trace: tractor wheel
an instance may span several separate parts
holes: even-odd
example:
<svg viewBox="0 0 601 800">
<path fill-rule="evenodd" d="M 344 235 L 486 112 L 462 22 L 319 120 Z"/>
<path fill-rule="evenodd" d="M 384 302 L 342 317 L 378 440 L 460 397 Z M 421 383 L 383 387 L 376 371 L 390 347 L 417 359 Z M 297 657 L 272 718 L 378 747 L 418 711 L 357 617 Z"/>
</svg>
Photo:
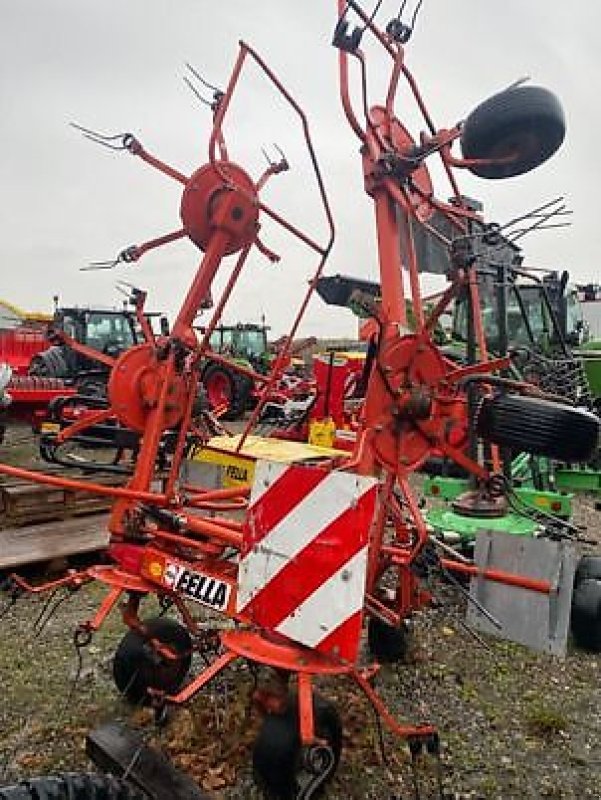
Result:
<svg viewBox="0 0 601 800">
<path fill-rule="evenodd" d="M 382 663 L 395 663 L 405 661 L 409 648 L 409 631 L 405 623 L 398 627 L 390 625 L 376 617 L 370 617 L 368 623 L 368 648 L 373 657 Z"/>
<path fill-rule="evenodd" d="M 253 769 L 256 781 L 269 800 L 294 800 L 303 788 L 303 797 L 316 797 L 334 774 L 339 762 L 342 746 L 342 725 L 335 707 L 318 696 L 314 696 L 314 720 L 316 736 L 327 743 L 303 748 L 300 739 L 297 701 L 292 702 L 290 707 L 284 714 L 269 714 L 265 717 L 253 749 Z"/>
<path fill-rule="evenodd" d="M 202 380 L 211 408 L 227 405 L 229 409 L 221 416 L 225 420 L 233 421 L 240 418 L 246 410 L 248 394 L 248 381 L 242 376 L 220 365 L 214 364 L 205 369 Z"/>
<path fill-rule="evenodd" d="M 601 652 L 601 580 L 591 579 L 585 579 L 576 585 L 572 596 L 571 619 L 571 630 L 575 643 L 580 647 L 591 652 Z"/>
<path fill-rule="evenodd" d="M 488 99 L 474 109 L 464 122 L 461 137 L 461 146 L 464 159 L 499 159 L 499 163 L 476 165 L 469 167 L 470 171 L 483 178 L 497 179 L 520 175 L 534 169 L 553 155 L 562 144 L 565 134 L 565 120 L 562 108 L 556 96 L 542 87 L 526 85 L 508 89 Z"/>
<path fill-rule="evenodd" d="M 69 367 L 65 358 L 63 348 L 59 346 L 53 346 L 33 356 L 28 369 L 28 374 L 34 376 L 48 378 L 65 378 L 69 377 Z"/>
<path fill-rule="evenodd" d="M 583 581 L 592 579 L 601 580 L 601 555 L 584 555 L 580 560 L 576 569 L 574 581 L 575 586 L 576 586 Z"/>
<path fill-rule="evenodd" d="M 586 462 L 596 450 L 600 428 L 599 419 L 593 414 L 584 410 L 538 398 L 507 394 L 483 398 L 477 417 L 477 432 L 484 439 L 497 445 L 509 447 L 516 451 L 525 452 L 548 457 L 564 462 Z"/>
<path fill-rule="evenodd" d="M 118 690 L 129 701 L 136 704 L 150 701 L 148 689 L 155 689 L 171 693 L 180 688 L 190 668 L 192 659 L 192 640 L 186 628 L 176 621 L 167 617 L 150 619 L 144 623 L 149 637 L 157 640 L 173 649 L 179 656 L 174 659 L 169 659 L 156 652 L 148 638 L 144 638 L 138 631 L 131 630 L 126 633 L 116 650 L 113 661 L 113 677 Z"/>
<path fill-rule="evenodd" d="M 148 796 L 123 781 L 110 775 L 93 773 L 66 773 L 55 776 L 46 776 L 25 780 L 10 786 L 0 787 L 0 800 L 41 800 L 47 798 L 51 800 L 143 800 Z"/>
</svg>

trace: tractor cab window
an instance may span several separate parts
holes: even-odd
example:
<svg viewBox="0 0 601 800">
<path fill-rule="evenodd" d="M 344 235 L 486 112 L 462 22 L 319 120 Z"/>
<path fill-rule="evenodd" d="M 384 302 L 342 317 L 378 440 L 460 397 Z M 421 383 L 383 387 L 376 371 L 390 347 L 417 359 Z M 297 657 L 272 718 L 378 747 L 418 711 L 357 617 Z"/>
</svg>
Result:
<svg viewBox="0 0 601 800">
<path fill-rule="evenodd" d="M 101 352 L 105 352 L 109 350 L 120 351 L 126 350 L 135 344 L 133 332 L 128 319 L 117 314 L 105 314 L 97 312 L 92 312 L 87 315 L 86 324 L 86 343 L 91 347 Z"/>
<path fill-rule="evenodd" d="M 566 296 L 566 312 L 565 335 L 568 343 L 574 346 L 581 345 L 587 341 L 589 337 L 589 330 L 584 318 L 582 307 L 575 292 L 569 292 Z"/>
<path fill-rule="evenodd" d="M 540 287 L 535 285 L 517 287 L 512 290 L 508 313 L 508 339 L 511 346 L 523 345 L 545 351 L 548 347 L 551 340 L 553 329 L 552 318 Z M 512 326 L 512 312 L 514 316 L 514 325 Z"/>
<path fill-rule="evenodd" d="M 234 332 L 235 352 L 242 357 L 248 358 L 261 356 L 265 352 L 266 348 L 265 336 L 263 330 L 257 330 L 239 329 Z"/>
<path fill-rule="evenodd" d="M 512 286 L 507 294 L 507 339 L 509 347 L 521 346 L 533 347 L 545 349 L 552 330 L 552 322 L 541 291 L 536 286 L 520 287 Z M 479 286 L 479 292 L 483 330 L 488 348 L 493 352 L 500 352 L 500 333 L 498 299 L 495 287 L 491 281 L 483 281 Z M 455 309 L 453 331 L 454 337 L 467 342 L 467 324 L 468 302 L 465 294 Z"/>
<path fill-rule="evenodd" d="M 211 335 L 209 342 L 211 347 L 215 352 L 224 354 L 225 355 L 231 354 L 232 350 L 232 346 L 233 338 L 231 329 L 216 329 Z"/>
<path fill-rule="evenodd" d="M 497 301 L 492 284 L 484 281 L 479 287 L 479 293 L 483 330 L 487 345 L 493 351 L 498 347 L 499 335 Z M 455 307 L 453 323 L 453 337 L 466 342 L 468 338 L 468 308 L 469 300 L 465 293 Z"/>
<path fill-rule="evenodd" d="M 70 317 L 66 317 L 62 319 L 62 329 L 67 335 L 73 339 L 78 340 L 78 328 L 76 324 L 74 319 Z"/>
</svg>

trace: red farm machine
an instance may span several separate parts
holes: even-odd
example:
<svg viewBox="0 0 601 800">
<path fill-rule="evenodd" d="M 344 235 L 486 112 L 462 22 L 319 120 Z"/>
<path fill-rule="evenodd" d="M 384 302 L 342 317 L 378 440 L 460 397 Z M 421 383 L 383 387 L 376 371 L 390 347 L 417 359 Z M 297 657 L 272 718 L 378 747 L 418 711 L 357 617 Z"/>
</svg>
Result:
<svg viewBox="0 0 601 800">
<path fill-rule="evenodd" d="M 586 458 L 598 437 L 597 417 L 532 392 L 531 386 L 504 378 L 510 357 L 489 358 L 482 332 L 475 272 L 482 218 L 461 196 L 455 172 L 463 167 L 484 178 L 502 178 L 529 172 L 555 153 L 564 138 L 564 117 L 556 99 L 543 88 L 517 85 L 483 103 L 461 123 L 448 128 L 436 127 L 404 58 L 411 28 L 395 17 L 383 31 L 355 0 L 339 0 L 335 35 L 343 110 L 360 147 L 365 189 L 375 207 L 381 299 L 358 298 L 372 317 L 376 332 L 354 451 L 312 464 L 259 462 L 252 486 L 212 489 L 187 484 L 179 479 L 186 452 L 208 436 L 201 417 L 194 414 L 200 364 L 213 354 L 208 344 L 252 248 L 277 258 L 260 239 L 261 225 L 268 219 L 304 244 L 317 263 L 286 341 L 267 374 L 239 368 L 264 388 L 239 442 L 242 448 L 280 376 L 298 327 L 334 242 L 334 224 L 304 112 L 263 59 L 243 42 L 225 91 L 215 93 L 207 162 L 187 176 L 157 159 L 131 134 L 104 136 L 85 129 L 86 136 L 114 149 L 128 151 L 182 186 L 179 229 L 121 253 L 116 262 L 134 262 L 148 250 L 185 236 L 203 253 L 170 332 L 158 337 L 146 326 L 143 341 L 115 358 L 106 354 L 108 406 L 61 430 L 62 443 L 92 427 L 114 421 L 137 438 L 138 454 L 125 487 L 59 478 L 2 465 L 1 472 L 112 497 L 110 544 L 104 559 L 95 566 L 36 587 L 14 574 L 9 582 L 12 596 L 99 581 L 108 591 L 97 612 L 77 629 L 76 646 L 83 648 L 120 601 L 128 631 L 114 655 L 114 677 L 119 690 L 133 701 L 145 699 L 159 709 L 188 702 L 227 667 L 240 660 L 268 670 L 271 680 L 258 688 L 254 698 L 266 714 L 253 750 L 254 770 L 269 797 L 310 799 L 335 772 L 340 757 L 341 725 L 337 710 L 314 693 L 316 679 L 345 677 L 361 690 L 386 727 L 407 741 L 411 755 L 439 755 L 439 736 L 434 726 L 397 720 L 373 685 L 380 661 L 400 656 L 408 616 L 431 601 L 431 580 L 444 575 L 473 576 L 481 584 L 521 588 L 530 597 L 548 599 L 559 590 L 553 578 L 459 559 L 431 539 L 409 478 L 435 452 L 441 452 L 474 475 L 474 487 L 464 502 L 491 509 L 503 502 L 505 487 L 497 449 L 518 444 L 524 449 L 564 449 L 566 458 Z M 230 158 L 223 131 L 233 97 L 249 63 L 259 69 L 296 115 L 304 134 L 329 232 L 325 242 L 300 229 L 261 199 L 264 184 L 288 165 L 277 161 L 256 179 Z M 462 366 L 446 358 L 432 337 L 438 318 L 464 286 L 472 299 L 472 321 L 479 343 L 478 361 Z M 424 308 L 413 231 L 420 226 L 451 250 L 450 286 L 431 311 Z M 374 42 L 391 66 L 383 103 L 368 106 L 367 62 L 362 40 Z M 192 323 L 227 257 L 235 261 L 202 338 L 197 337 Z M 414 139 L 396 115 L 395 97 L 402 81 L 421 112 L 426 131 Z M 455 445 L 455 433 L 468 415 L 489 447 L 486 460 Z M 143 618 L 141 607 L 149 595 L 178 611 L 181 621 Z M 453 198 L 445 203 L 434 192 L 428 161 L 440 160 Z M 188 679 L 194 651 L 211 652 L 206 640 L 220 630 L 213 660 L 198 674 Z M 348 78 L 352 64 L 357 68 L 363 105 L 354 110 Z M 365 623 L 371 656 L 366 663 L 359 648 Z M 413 331 L 407 324 L 405 297 L 410 299 L 414 316 Z M 491 615 L 475 597 L 477 614 Z M 215 628 L 198 617 L 208 610 Z M 220 616 L 233 622 L 223 629 Z"/>
<path fill-rule="evenodd" d="M 34 422 L 35 427 L 55 401 L 70 399 L 73 405 L 77 394 L 104 396 L 111 359 L 142 340 L 142 328 L 136 308 L 146 296 L 142 291 L 134 290 L 129 297 L 135 308 L 105 308 L 86 306 L 59 306 L 55 296 L 55 309 L 53 315 L 28 315 L 23 311 L 19 317 L 16 313 L 0 329 L 0 362 L 11 370 L 6 392 L 11 404 L 7 406 L 6 417 Z M 153 315 L 145 314 L 144 325 L 150 324 Z"/>
</svg>

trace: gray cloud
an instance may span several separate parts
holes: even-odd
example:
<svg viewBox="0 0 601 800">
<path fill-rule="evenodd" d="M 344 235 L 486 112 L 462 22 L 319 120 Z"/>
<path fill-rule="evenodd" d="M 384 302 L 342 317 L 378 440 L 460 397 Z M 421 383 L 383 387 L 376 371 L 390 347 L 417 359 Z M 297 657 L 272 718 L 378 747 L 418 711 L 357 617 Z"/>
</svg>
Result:
<svg viewBox="0 0 601 800">
<path fill-rule="evenodd" d="M 227 0 L 219 5 L 201 0 L 106 0 L 102 3 L 79 0 L 0 0 L 0 230 L 1 296 L 30 308 L 48 308 L 56 291 L 67 302 L 115 304 L 114 281 L 119 278 L 138 282 L 150 291 L 150 306 L 174 313 L 201 256 L 188 241 L 173 245 L 113 273 L 80 273 L 78 268 L 93 259 L 110 257 L 124 247 L 178 227 L 179 188 L 131 156 L 106 152 L 79 138 L 67 125 L 71 119 L 108 132 L 132 130 L 153 153 L 189 173 L 204 161 L 211 117 L 182 85 L 183 64 L 188 59 L 216 83 L 226 82 L 241 36 L 257 48 L 301 102 L 308 113 L 336 218 L 338 237 L 328 270 L 376 277 L 372 208 L 363 191 L 357 144 L 343 118 L 337 92 L 336 54 L 330 44 L 335 18 L 335 1 Z M 460 174 L 462 191 L 483 199 L 491 219 L 505 219 L 563 193 L 576 213 L 573 226 L 566 231 L 533 235 L 524 246 L 531 262 L 568 268 L 578 280 L 599 278 L 596 260 L 601 243 L 596 194 L 599 64 L 596 39 L 601 25 L 601 7 L 593 0 L 561 5 L 540 1 L 426 0 L 416 33 L 406 55 L 438 124 L 449 125 L 464 116 L 476 103 L 524 74 L 557 92 L 565 106 L 569 133 L 561 152 L 540 170 L 510 181 L 489 183 Z M 295 121 L 277 105 L 272 90 L 251 77 L 229 130 L 232 154 L 255 174 L 261 163 L 260 146 L 276 141 L 283 145 L 294 169 L 269 187 L 269 202 L 318 232 L 324 231 Z M 255 318 L 264 311 L 277 334 L 282 331 L 305 284 L 310 259 L 266 223 L 263 236 L 287 256 L 277 268 L 254 256 L 227 317 L 231 320 Z M 355 325 L 347 313 L 326 311 L 316 299 L 303 329 L 308 333 L 351 334 Z M 381 100 L 384 74 L 373 57 L 373 100 Z M 403 94 L 397 111 L 419 133 L 416 117 Z M 389 14 L 397 12 L 395 2 L 383 3 Z M 230 268 L 226 267 L 217 281 L 221 286 Z"/>
</svg>

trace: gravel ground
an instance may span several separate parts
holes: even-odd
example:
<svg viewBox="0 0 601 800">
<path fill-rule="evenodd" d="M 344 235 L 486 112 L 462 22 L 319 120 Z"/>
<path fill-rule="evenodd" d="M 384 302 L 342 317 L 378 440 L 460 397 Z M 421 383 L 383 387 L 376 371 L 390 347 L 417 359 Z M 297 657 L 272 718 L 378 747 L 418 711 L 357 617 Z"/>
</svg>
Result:
<svg viewBox="0 0 601 800">
<path fill-rule="evenodd" d="M 480 645 L 456 622 L 463 612 L 462 603 L 446 589 L 442 606 L 417 614 L 412 624 L 412 647 L 406 663 L 383 668 L 375 684 L 397 714 L 411 721 L 430 722 L 439 727 L 443 745 L 442 770 L 445 789 L 453 798 L 601 798 L 601 657 L 571 648 L 565 661 L 532 653 L 524 648 L 486 637 L 487 648 Z M 124 629 L 115 613 L 86 650 L 80 670 L 71 638 L 76 624 L 94 614 L 103 591 L 97 585 L 79 591 L 63 602 L 43 630 L 36 633 L 34 624 L 44 604 L 40 598 L 24 599 L 8 610 L 1 622 L 0 683 L 2 687 L 0 761 L 4 783 L 22 776 L 89 767 L 83 748 L 86 731 L 103 720 L 122 719 L 145 729 L 149 737 L 169 751 L 177 763 L 191 772 L 214 798 L 252 800 L 259 797 L 252 783 L 248 758 L 259 721 L 246 711 L 252 682 L 246 666 L 229 673 L 187 708 L 176 711 L 168 728 L 157 734 L 147 710 L 131 710 L 118 698 L 111 679 L 111 658 Z M 338 705 L 344 720 L 344 749 L 338 773 L 325 795 L 328 799 L 371 798 L 394 800 L 413 796 L 411 766 L 402 743 L 384 732 L 382 748 L 373 716 L 363 699 L 339 680 L 323 684 L 322 693 Z M 577 501 L 577 516 L 599 540 L 599 515 L 591 498 L 582 497 Z M 434 763 L 420 764 L 423 786 L 422 798 L 435 796 Z M 154 613 L 149 600 L 148 617 Z"/>
</svg>

